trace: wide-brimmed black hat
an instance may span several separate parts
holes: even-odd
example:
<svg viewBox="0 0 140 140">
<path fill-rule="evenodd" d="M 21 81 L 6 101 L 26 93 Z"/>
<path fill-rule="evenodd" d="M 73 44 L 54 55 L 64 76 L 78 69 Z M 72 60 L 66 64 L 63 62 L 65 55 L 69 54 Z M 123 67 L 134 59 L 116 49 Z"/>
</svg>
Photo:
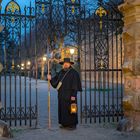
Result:
<svg viewBox="0 0 140 140">
<path fill-rule="evenodd" d="M 74 62 L 70 61 L 70 58 L 65 58 L 63 59 L 65 60 L 58 63 L 62 65 L 66 62 L 72 64 L 74 64 Z"/>
</svg>

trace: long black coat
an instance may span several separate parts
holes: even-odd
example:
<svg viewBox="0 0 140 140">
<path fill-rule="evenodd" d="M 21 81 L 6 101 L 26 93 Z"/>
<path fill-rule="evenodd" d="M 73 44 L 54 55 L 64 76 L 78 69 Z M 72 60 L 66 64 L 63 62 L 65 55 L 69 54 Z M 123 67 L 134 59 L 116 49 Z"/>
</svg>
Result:
<svg viewBox="0 0 140 140">
<path fill-rule="evenodd" d="M 65 126 L 76 125 L 78 122 L 78 117 L 77 113 L 75 114 L 71 114 L 70 111 L 70 106 L 72 101 L 71 100 L 71 96 L 72 96 L 76 97 L 76 101 L 75 101 L 77 104 L 77 91 L 82 91 L 80 78 L 78 72 L 71 67 L 70 66 L 70 70 L 65 77 L 62 82 L 62 85 L 58 91 L 58 114 L 59 124 L 61 124 Z M 59 82 L 63 77 L 67 71 L 63 69 L 51 80 L 51 84 L 55 89 L 57 86 L 57 85 Z"/>
</svg>

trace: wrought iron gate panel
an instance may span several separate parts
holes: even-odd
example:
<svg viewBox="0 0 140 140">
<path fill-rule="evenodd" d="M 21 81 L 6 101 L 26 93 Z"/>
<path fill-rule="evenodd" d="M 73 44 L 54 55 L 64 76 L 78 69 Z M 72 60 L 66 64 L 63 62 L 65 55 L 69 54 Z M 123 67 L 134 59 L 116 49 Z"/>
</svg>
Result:
<svg viewBox="0 0 140 140">
<path fill-rule="evenodd" d="M 123 58 L 122 33 L 122 29 L 123 25 L 122 16 L 118 10 L 114 5 L 110 6 L 100 3 L 94 13 L 88 12 L 86 15 L 86 11 L 83 12 L 81 24 L 81 29 L 83 29 L 81 35 L 82 40 L 81 55 L 81 74 L 83 91 L 81 95 L 81 123 L 84 120 L 85 123 L 90 122 L 90 123 L 95 122 L 100 122 L 98 123 L 105 122 L 117 121 L 123 117 L 122 99 L 123 97 L 123 83 L 122 66 Z"/>
<path fill-rule="evenodd" d="M 6 6 L 4 12 L 0 10 L 0 21 L 4 27 L 4 31 L 0 34 L 4 36 L 3 37 L 0 43 L 1 54 L 2 56 L 0 61 L 3 65 L 3 70 L 0 74 L 0 101 L 1 105 L 0 112 L 0 119 L 5 120 L 3 121 L 8 121 L 10 126 L 12 125 L 16 126 L 27 125 L 31 126 L 36 124 L 37 122 L 37 80 L 32 78 L 36 78 L 36 61 L 35 56 L 36 54 L 34 44 L 35 44 L 33 40 L 35 37 L 33 31 L 35 27 L 35 16 L 34 12 L 35 8 L 33 8 L 30 3 L 30 7 L 24 7 L 24 14 L 22 14 L 20 7 L 15 1 L 10 1 Z"/>
</svg>

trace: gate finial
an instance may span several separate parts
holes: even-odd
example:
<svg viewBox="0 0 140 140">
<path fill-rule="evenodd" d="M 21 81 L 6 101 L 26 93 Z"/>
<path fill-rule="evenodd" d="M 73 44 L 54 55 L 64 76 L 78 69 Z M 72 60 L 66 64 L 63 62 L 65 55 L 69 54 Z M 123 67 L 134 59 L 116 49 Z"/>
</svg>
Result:
<svg viewBox="0 0 140 140">
<path fill-rule="evenodd" d="M 97 16 L 98 15 L 100 18 L 100 23 L 99 21 L 100 27 L 100 31 L 102 31 L 102 23 L 103 25 L 102 17 L 107 15 L 107 12 L 104 8 L 100 6 L 95 12 Z"/>
</svg>

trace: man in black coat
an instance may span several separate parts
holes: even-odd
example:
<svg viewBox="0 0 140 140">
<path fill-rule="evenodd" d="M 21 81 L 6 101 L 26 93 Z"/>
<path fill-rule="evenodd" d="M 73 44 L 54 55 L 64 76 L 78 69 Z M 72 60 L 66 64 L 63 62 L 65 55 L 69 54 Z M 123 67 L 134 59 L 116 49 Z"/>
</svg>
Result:
<svg viewBox="0 0 140 140">
<path fill-rule="evenodd" d="M 71 114 L 71 105 L 72 103 L 76 103 L 77 105 L 77 91 L 82 91 L 81 83 L 80 78 L 80 77 L 77 71 L 73 69 L 72 64 L 75 64 L 69 60 L 71 59 L 69 58 L 64 58 L 64 61 L 60 62 L 61 65 L 63 65 L 63 69 L 54 77 L 52 79 L 51 75 L 48 75 L 48 80 L 51 80 L 51 85 L 55 88 L 57 88 L 58 92 L 58 114 L 59 124 L 61 124 L 60 128 L 62 128 L 75 129 L 77 124 L 78 124 L 78 116 L 77 112 L 73 114 L 72 112 Z"/>
</svg>

